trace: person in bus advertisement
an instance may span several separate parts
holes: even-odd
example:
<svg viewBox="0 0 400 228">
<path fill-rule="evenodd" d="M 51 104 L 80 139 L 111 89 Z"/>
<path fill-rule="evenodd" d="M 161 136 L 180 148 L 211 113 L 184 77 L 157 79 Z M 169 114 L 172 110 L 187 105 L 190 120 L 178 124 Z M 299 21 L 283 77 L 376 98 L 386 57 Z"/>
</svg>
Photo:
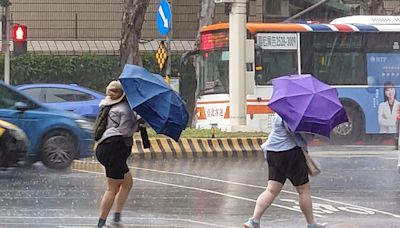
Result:
<svg viewBox="0 0 400 228">
<path fill-rule="evenodd" d="M 272 131 L 269 135 L 267 140 L 261 147 L 268 164 L 268 183 L 266 189 L 258 196 L 252 217 L 248 221 L 243 224 L 244 228 L 260 228 L 260 220 L 265 211 L 269 208 L 273 201 L 278 196 L 288 178 L 298 193 L 299 201 L 299 205 L 307 221 L 307 228 L 323 228 L 327 227 L 327 223 L 316 223 L 314 219 L 310 189 L 308 169 L 305 158 L 303 154 L 303 149 L 307 151 L 307 143 L 301 134 L 291 132 L 284 121 L 278 114 L 274 114 L 272 125 Z"/>
<path fill-rule="evenodd" d="M 396 53 L 367 53 L 367 64 L 368 84 L 370 91 L 373 91 L 374 96 L 372 102 L 372 107 L 364 107 L 366 111 L 366 117 L 370 114 L 373 116 L 366 122 L 366 133 L 394 134 L 398 132 L 397 126 L 398 122 L 396 118 L 399 106 L 399 102 L 397 99 L 397 87 L 400 83 L 400 67 L 398 64 L 400 60 L 400 54 Z M 373 113 L 368 113 L 368 110 L 374 111 Z"/>
<path fill-rule="evenodd" d="M 383 93 L 384 101 L 379 104 L 378 113 L 378 120 L 380 129 L 380 133 L 394 133 L 398 132 L 397 128 L 397 115 L 399 108 L 399 102 L 396 98 L 396 89 L 393 83 L 389 81 L 388 81 L 384 83 L 383 89 Z"/>
</svg>

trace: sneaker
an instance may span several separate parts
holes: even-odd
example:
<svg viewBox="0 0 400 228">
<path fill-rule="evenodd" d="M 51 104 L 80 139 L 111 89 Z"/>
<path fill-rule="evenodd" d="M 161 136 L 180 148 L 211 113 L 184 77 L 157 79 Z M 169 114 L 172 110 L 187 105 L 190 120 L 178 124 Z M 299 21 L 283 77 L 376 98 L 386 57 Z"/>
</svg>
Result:
<svg viewBox="0 0 400 228">
<path fill-rule="evenodd" d="M 249 218 L 249 220 L 248 221 L 244 223 L 243 227 L 246 228 L 260 228 L 260 223 L 255 222 L 253 218 Z"/>
<path fill-rule="evenodd" d="M 114 227 L 118 228 L 116 227 L 121 228 L 126 228 L 125 224 L 124 226 L 123 223 L 121 221 L 115 222 L 117 221 L 113 221 L 111 222 L 110 222 L 113 228 Z"/>
<path fill-rule="evenodd" d="M 307 225 L 307 228 L 326 228 L 327 227 L 327 223 L 313 223 L 315 224 L 311 224 Z"/>
</svg>

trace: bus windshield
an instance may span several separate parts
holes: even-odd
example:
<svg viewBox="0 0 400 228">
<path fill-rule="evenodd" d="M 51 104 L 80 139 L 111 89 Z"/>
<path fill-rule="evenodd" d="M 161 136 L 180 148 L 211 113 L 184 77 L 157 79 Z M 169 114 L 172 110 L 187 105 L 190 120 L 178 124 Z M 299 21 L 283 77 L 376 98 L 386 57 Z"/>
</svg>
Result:
<svg viewBox="0 0 400 228">
<path fill-rule="evenodd" d="M 198 95 L 213 94 L 229 93 L 229 50 L 222 50 L 214 49 L 203 53 L 199 57 L 199 72 L 198 91 Z"/>
<path fill-rule="evenodd" d="M 272 79 L 285 75 L 289 75 L 297 73 L 297 52 L 293 51 L 279 50 L 281 51 L 273 50 L 267 50 L 261 49 L 263 50 L 257 50 L 256 71 L 256 75 L 255 79 L 256 85 L 272 85 Z"/>
</svg>

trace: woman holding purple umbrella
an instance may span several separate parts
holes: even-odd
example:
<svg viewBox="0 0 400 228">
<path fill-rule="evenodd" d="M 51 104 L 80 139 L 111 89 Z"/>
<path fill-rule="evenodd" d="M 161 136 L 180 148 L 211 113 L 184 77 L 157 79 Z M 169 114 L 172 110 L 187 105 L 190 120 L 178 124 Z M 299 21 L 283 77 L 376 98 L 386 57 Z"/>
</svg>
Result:
<svg viewBox="0 0 400 228">
<path fill-rule="evenodd" d="M 244 228 L 260 228 L 260 223 L 261 217 L 281 191 L 286 180 L 289 179 L 298 192 L 299 198 L 299 204 L 308 224 L 306 228 L 322 228 L 327 227 L 327 223 L 316 223 L 313 216 L 312 203 L 310 192 L 310 187 L 307 164 L 302 149 L 307 150 L 307 143 L 300 134 L 291 132 L 282 119 L 278 114 L 275 114 L 272 124 L 272 130 L 266 142 L 261 146 L 265 154 L 268 164 L 268 170 L 269 180 L 265 191 L 258 196 L 253 215 L 248 221 L 244 223 Z"/>
</svg>

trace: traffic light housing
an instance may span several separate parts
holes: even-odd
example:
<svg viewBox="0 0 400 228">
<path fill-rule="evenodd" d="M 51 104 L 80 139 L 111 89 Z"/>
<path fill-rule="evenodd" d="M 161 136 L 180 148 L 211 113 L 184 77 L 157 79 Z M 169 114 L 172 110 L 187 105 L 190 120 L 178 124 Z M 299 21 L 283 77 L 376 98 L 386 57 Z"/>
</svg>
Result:
<svg viewBox="0 0 400 228">
<path fill-rule="evenodd" d="M 17 24 L 12 27 L 12 37 L 14 49 L 14 53 L 17 55 L 21 55 L 26 53 L 27 51 L 27 26 L 18 24 Z"/>
</svg>

